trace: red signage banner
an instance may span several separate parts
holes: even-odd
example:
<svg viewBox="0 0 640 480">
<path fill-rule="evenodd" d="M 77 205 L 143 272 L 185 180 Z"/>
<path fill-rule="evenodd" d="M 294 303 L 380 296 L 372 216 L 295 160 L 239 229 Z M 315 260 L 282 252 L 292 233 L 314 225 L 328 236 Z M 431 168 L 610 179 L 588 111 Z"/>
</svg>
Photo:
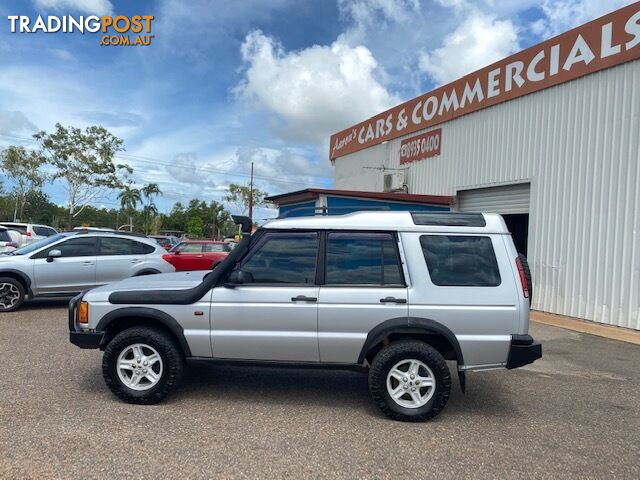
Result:
<svg viewBox="0 0 640 480">
<path fill-rule="evenodd" d="M 386 141 L 437 125 L 469 113 L 510 100 L 633 60 L 640 58 L 640 1 L 527 49 L 379 114 L 365 121 L 332 135 L 330 141 L 330 159 L 334 159 Z"/>
<path fill-rule="evenodd" d="M 400 147 L 400 165 L 429 158 L 440 155 L 441 141 L 441 134 L 442 130 L 440 128 L 420 135 L 408 138 L 402 141 Z"/>
</svg>

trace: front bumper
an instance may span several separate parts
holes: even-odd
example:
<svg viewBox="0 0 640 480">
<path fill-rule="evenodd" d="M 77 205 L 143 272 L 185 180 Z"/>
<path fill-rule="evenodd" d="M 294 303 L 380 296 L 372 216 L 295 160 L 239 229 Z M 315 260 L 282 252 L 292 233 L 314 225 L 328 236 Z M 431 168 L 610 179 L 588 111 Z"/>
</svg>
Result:
<svg viewBox="0 0 640 480">
<path fill-rule="evenodd" d="M 509 369 L 514 369 L 532 363 L 542 357 L 542 347 L 540 343 L 534 341 L 534 339 L 529 335 L 512 335 L 511 343 L 506 368 Z"/>
<path fill-rule="evenodd" d="M 104 332 L 86 331 L 82 331 L 79 327 L 77 320 L 77 313 L 78 305 L 82 298 L 85 292 L 82 293 L 74 297 L 70 300 L 68 318 L 69 322 L 70 340 L 71 343 L 83 349 L 95 349 L 100 347 L 104 337 Z"/>
</svg>

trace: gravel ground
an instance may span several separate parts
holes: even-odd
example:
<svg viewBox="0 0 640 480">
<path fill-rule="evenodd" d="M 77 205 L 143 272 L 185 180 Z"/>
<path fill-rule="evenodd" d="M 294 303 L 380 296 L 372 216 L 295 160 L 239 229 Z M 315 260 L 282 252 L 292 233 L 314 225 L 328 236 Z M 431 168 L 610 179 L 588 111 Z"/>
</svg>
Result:
<svg viewBox="0 0 640 480">
<path fill-rule="evenodd" d="M 121 403 L 103 386 L 100 351 L 81 350 L 68 343 L 65 302 L 32 302 L 18 312 L 0 316 L 0 478 L 356 478 L 456 478 L 640 478 L 640 347 L 533 323 L 530 333 L 543 342 L 544 358 L 530 366 L 512 371 L 494 371 L 468 375 L 466 396 L 455 386 L 448 406 L 440 416 L 426 424 L 403 424 L 383 418 L 369 398 L 366 375 L 356 371 L 191 364 L 181 387 L 161 405 L 143 407 Z"/>
</svg>

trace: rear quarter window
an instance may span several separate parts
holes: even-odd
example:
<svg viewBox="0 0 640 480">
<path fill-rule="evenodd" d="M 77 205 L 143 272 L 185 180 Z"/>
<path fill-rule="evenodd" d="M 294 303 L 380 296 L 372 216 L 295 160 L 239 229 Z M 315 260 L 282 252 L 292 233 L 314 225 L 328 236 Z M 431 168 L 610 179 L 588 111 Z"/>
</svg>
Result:
<svg viewBox="0 0 640 480">
<path fill-rule="evenodd" d="M 501 278 L 491 238 L 487 236 L 454 235 L 425 235 L 420 237 L 420 242 L 432 282 L 438 286 L 456 286 L 495 287 L 501 285 Z"/>
</svg>

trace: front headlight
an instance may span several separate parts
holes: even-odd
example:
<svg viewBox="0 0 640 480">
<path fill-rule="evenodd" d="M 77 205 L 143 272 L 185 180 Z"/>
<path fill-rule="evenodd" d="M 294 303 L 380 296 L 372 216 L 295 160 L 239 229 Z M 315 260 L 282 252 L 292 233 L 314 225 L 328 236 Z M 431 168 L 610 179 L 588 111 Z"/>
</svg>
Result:
<svg viewBox="0 0 640 480">
<path fill-rule="evenodd" d="M 88 324 L 88 313 L 89 311 L 88 302 L 84 301 L 81 301 L 79 305 L 78 314 L 78 319 L 79 323 Z"/>
</svg>

